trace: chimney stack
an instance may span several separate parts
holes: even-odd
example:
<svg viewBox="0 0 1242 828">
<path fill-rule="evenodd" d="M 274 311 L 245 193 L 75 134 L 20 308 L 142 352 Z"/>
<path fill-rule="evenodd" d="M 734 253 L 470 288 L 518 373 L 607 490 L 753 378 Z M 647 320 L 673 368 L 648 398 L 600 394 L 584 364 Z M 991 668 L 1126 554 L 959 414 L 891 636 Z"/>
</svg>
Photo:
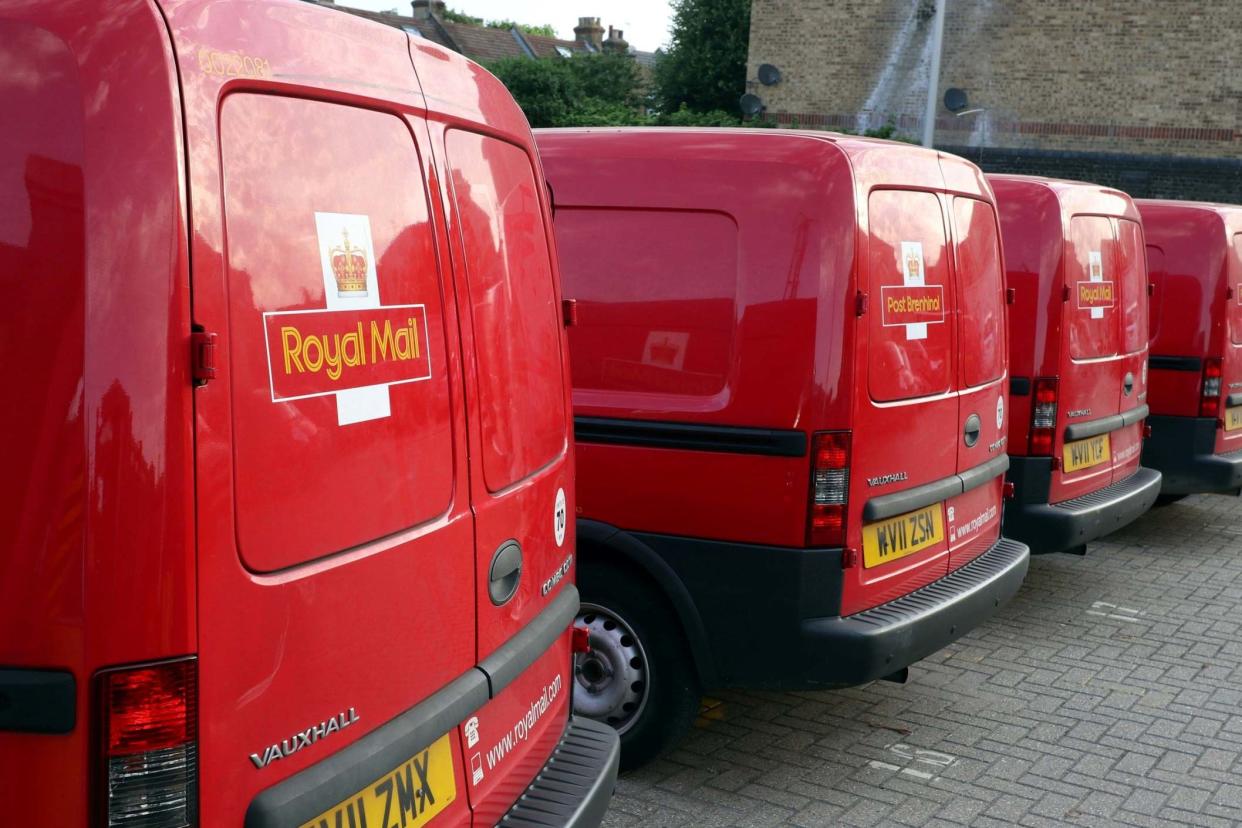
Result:
<svg viewBox="0 0 1242 828">
<path fill-rule="evenodd" d="M 620 54 L 628 54 L 629 45 L 624 39 L 622 30 L 609 26 L 608 31 L 608 38 L 603 43 L 603 49 L 609 52 Z"/>
<path fill-rule="evenodd" d="M 603 36 L 604 30 L 600 22 L 600 18 L 594 17 L 580 17 L 578 24 L 574 29 L 575 40 L 582 44 L 589 44 L 597 51 L 601 50 L 603 45 Z"/>
<path fill-rule="evenodd" d="M 416 19 L 427 19 L 438 16 L 443 17 L 446 7 L 445 0 L 413 0 L 412 5 L 412 17 Z"/>
</svg>

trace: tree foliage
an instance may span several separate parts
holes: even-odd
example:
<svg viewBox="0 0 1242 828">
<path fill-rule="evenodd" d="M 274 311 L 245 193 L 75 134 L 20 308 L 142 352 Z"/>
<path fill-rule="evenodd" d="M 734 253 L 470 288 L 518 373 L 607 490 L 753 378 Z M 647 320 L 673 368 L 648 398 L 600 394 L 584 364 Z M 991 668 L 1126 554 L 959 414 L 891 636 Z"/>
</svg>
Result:
<svg viewBox="0 0 1242 828">
<path fill-rule="evenodd" d="M 674 113 L 684 107 L 692 112 L 709 112 L 716 110 L 735 114 L 739 112 L 738 101 L 745 88 L 751 0 L 674 0 L 670 47 L 655 65 L 656 101 L 661 112 Z"/>
<path fill-rule="evenodd" d="M 541 59 L 509 58 L 494 61 L 487 66 L 507 87 L 524 111 L 532 127 L 552 127 L 630 124 L 640 122 L 639 111 L 642 101 L 638 68 L 632 59 L 624 55 L 603 54 L 599 55 L 576 55 L 569 59 L 554 57 Z"/>
<path fill-rule="evenodd" d="M 512 20 L 506 19 L 490 20 L 484 24 L 488 27 L 509 30 L 515 28 L 526 34 L 530 34 L 551 37 L 556 37 L 557 33 L 555 27 L 551 24 L 543 24 L 537 25 L 518 23 Z"/>
</svg>

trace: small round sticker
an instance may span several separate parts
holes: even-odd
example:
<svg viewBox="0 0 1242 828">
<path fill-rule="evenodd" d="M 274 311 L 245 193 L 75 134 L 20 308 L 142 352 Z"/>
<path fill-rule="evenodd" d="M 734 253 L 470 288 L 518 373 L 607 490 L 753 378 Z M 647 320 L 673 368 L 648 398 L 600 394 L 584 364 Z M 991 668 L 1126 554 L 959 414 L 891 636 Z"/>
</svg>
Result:
<svg viewBox="0 0 1242 828">
<path fill-rule="evenodd" d="M 996 409 L 996 425 L 998 429 L 1002 429 L 1004 414 L 1004 406 L 1003 395 L 998 397 Z"/>
<path fill-rule="evenodd" d="M 566 497 L 563 489 L 559 489 L 555 498 L 554 515 L 554 535 L 557 547 L 562 547 L 565 537 L 567 523 L 566 502 Z"/>
</svg>

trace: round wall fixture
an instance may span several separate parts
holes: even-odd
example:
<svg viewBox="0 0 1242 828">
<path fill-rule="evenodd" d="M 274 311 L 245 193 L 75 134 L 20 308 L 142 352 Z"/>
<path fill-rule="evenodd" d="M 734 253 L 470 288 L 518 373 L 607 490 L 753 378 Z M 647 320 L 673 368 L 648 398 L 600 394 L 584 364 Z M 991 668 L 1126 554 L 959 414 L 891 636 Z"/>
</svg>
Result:
<svg viewBox="0 0 1242 828">
<path fill-rule="evenodd" d="M 964 111 L 969 106 L 968 97 L 966 91 L 960 88 L 954 87 L 950 87 L 945 91 L 943 100 L 945 108 L 949 111 L 955 113 Z"/>
<path fill-rule="evenodd" d="M 758 96 L 751 93 L 747 93 L 742 95 L 739 101 L 740 108 L 743 114 L 749 117 L 754 117 L 761 113 L 764 109 L 764 105 L 762 101 Z"/>
<path fill-rule="evenodd" d="M 758 66 L 758 78 L 760 83 L 766 86 L 772 86 L 781 82 L 782 78 L 780 70 L 772 64 L 765 63 Z"/>
</svg>

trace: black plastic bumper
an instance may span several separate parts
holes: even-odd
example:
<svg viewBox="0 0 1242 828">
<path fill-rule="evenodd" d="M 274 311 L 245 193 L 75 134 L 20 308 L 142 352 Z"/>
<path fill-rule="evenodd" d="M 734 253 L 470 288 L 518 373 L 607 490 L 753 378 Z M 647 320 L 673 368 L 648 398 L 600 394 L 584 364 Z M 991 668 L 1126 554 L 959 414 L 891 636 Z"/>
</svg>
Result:
<svg viewBox="0 0 1242 828">
<path fill-rule="evenodd" d="M 847 617 L 808 619 L 802 623 L 803 642 L 809 658 L 815 660 L 808 677 L 823 686 L 842 686 L 858 684 L 887 676 L 945 647 L 991 617 L 1019 589 L 1028 568 L 1029 550 L 1024 543 L 1001 537 L 987 552 L 938 581 L 891 602 Z"/>
<path fill-rule="evenodd" d="M 1161 472 L 1141 467 L 1130 477 L 1080 497 L 1052 504 L 1048 503 L 1052 470 L 1050 457 L 1011 457 L 1009 480 L 1015 484 L 1015 499 L 1005 504 L 1004 534 L 1026 543 L 1034 554 L 1060 552 L 1089 542 L 1129 524 L 1151 508 L 1161 490 Z"/>
<path fill-rule="evenodd" d="M 619 737 L 611 726 L 572 715 L 560 741 L 539 773 L 498 824 L 523 828 L 547 828 L 551 826 L 572 826 L 576 828 L 592 828 L 601 824 L 616 783 L 619 759 Z"/>
<path fill-rule="evenodd" d="M 1142 457 L 1142 465 L 1159 470 L 1163 475 L 1162 494 L 1191 494 L 1195 493 L 1232 492 L 1242 488 L 1242 451 L 1216 455 L 1215 446 L 1218 425 L 1215 418 L 1162 416 L 1151 416 L 1147 421 L 1152 430 L 1152 436 L 1145 441 Z"/>
</svg>

